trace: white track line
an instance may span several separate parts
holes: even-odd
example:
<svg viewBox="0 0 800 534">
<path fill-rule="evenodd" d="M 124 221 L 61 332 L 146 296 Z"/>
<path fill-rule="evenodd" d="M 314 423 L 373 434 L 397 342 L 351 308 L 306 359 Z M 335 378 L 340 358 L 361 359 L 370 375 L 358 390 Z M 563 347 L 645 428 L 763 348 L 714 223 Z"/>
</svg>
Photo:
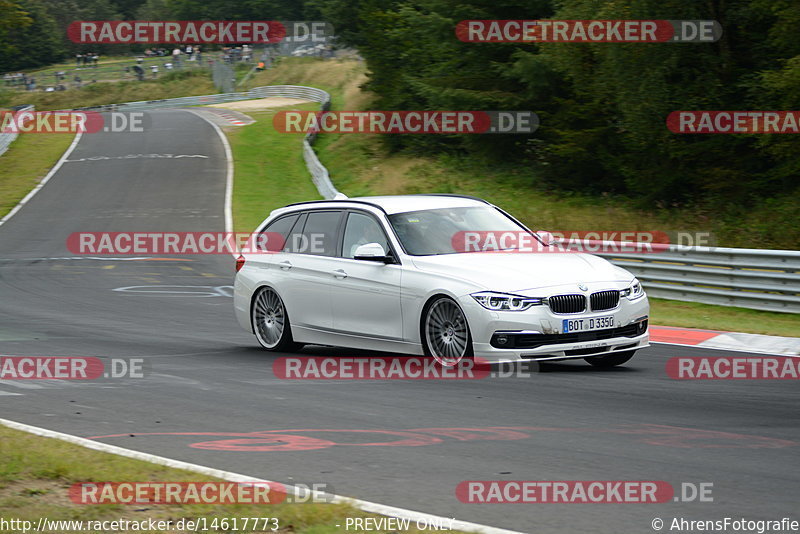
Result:
<svg viewBox="0 0 800 534">
<path fill-rule="evenodd" d="M 213 127 L 222 142 L 224 149 L 226 161 L 226 182 L 224 206 L 225 231 L 229 233 L 233 232 L 232 200 L 234 173 L 234 167 L 231 148 L 226 136 L 219 126 L 213 121 L 206 117 L 201 113 L 194 110 L 186 110 L 201 118 Z"/>
<path fill-rule="evenodd" d="M 800 358 L 800 355 L 792 354 L 784 354 L 751 348 L 744 347 L 740 348 L 721 347 L 717 347 L 706 345 L 696 345 L 681 343 L 668 342 L 650 341 L 650 344 L 677 346 L 698 349 L 721 351 L 738 352 L 765 355 L 792 358 Z"/>
<path fill-rule="evenodd" d="M 275 482 L 163 457 L 124 448 L 17 422 L 0 418 L 0 424 L 10 428 L 49 438 L 53 438 L 98 451 L 126 457 L 218 478 L 233 482 L 278 484 Z M 310 495 L 337 504 L 347 504 L 366 512 L 416 521 L 426 521 L 432 524 L 449 524 L 453 530 L 475 533 L 492 534 L 525 534 L 520 532 L 497 528 L 385 505 L 306 489 L 284 484 L 288 492 L 299 497 L 306 497 Z"/>
<path fill-rule="evenodd" d="M 7 215 L 0 219 L 0 226 L 3 224 L 25 205 L 43 187 L 60 168 L 70 155 L 75 148 L 82 137 L 82 133 L 77 133 L 71 144 L 48 173 Z"/>
</svg>

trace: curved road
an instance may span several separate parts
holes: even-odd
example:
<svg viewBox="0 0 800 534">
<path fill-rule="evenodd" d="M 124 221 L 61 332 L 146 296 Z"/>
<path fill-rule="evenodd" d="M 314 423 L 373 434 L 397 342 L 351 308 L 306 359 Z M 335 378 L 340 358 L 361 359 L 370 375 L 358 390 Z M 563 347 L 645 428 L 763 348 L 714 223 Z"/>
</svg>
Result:
<svg viewBox="0 0 800 534">
<path fill-rule="evenodd" d="M 338 494 L 524 532 L 652 532 L 652 518 L 719 519 L 723 518 L 776 519 L 796 513 L 800 498 L 798 391 L 794 381 L 672 381 L 663 370 L 669 356 L 716 355 L 726 353 L 660 344 L 641 352 L 627 367 L 603 372 L 580 362 L 547 365 L 527 376 L 461 381 L 292 381 L 275 379 L 271 367 L 277 356 L 258 349 L 254 339 L 235 325 L 227 286 L 232 285 L 233 263 L 231 256 L 203 256 L 129 260 L 76 258 L 65 248 L 68 234 L 80 231 L 224 231 L 223 205 L 226 161 L 219 138 L 204 120 L 187 111 L 152 112 L 147 132 L 84 135 L 66 163 L 28 204 L 0 228 L 0 353 L 6 355 L 59 355 L 145 359 L 146 377 L 87 381 L 0 381 L 2 417 L 159 455 L 287 483 L 322 483 Z M 713 483 L 713 502 L 650 504 L 460 504 L 454 487 L 463 480 L 664 480 L 679 490 L 682 483 Z M 305 355 L 354 355 L 354 351 L 307 346 Z M 303 450 L 300 437 L 313 438 L 318 448 Z"/>
</svg>

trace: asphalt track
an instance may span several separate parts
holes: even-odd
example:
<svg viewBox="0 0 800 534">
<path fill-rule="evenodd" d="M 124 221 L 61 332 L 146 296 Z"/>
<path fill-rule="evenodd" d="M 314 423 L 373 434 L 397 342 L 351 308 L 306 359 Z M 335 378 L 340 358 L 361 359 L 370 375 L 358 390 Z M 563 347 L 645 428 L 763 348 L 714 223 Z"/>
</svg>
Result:
<svg viewBox="0 0 800 534">
<path fill-rule="evenodd" d="M 85 381 L 1 381 L 0 390 L 1 417 L 85 437 L 137 450 L 258 477 L 290 483 L 325 483 L 329 492 L 523 532 L 625 533 L 650 532 L 653 518 L 719 519 L 724 518 L 777 519 L 797 513 L 800 496 L 798 393 L 796 381 L 673 381 L 663 370 L 668 357 L 727 353 L 660 344 L 641 352 L 623 369 L 597 370 L 580 361 L 547 365 L 528 376 L 457 381 L 288 381 L 275 378 L 271 367 L 277 356 L 258 349 L 253 338 L 236 325 L 226 287 L 232 284 L 233 262 L 231 256 L 200 256 L 122 261 L 76 258 L 65 247 L 66 236 L 77 231 L 222 231 L 226 162 L 219 138 L 204 120 L 186 111 L 153 112 L 147 132 L 84 135 L 74 152 L 48 184 L 0 229 L 0 354 L 144 358 L 147 377 Z M 713 482 L 713 502 L 649 504 L 463 504 L 456 499 L 455 486 L 463 480 L 664 480 L 679 490 L 681 483 Z M 365 353 L 309 346 L 302 353 L 345 356 Z M 326 445 L 302 451 L 297 436 L 327 440 Z M 114 289 L 143 285 L 133 292 Z"/>
</svg>

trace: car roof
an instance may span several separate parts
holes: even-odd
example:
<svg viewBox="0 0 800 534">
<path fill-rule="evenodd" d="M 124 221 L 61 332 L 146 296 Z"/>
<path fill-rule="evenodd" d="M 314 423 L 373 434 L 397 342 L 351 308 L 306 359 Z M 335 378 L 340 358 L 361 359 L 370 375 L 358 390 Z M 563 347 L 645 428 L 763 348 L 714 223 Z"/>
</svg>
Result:
<svg viewBox="0 0 800 534">
<path fill-rule="evenodd" d="M 378 208 L 388 214 L 392 214 L 427 209 L 481 206 L 490 205 L 486 201 L 474 197 L 440 194 L 429 194 L 425 195 L 368 196 L 321 201 L 314 201 L 291 204 L 286 207 L 300 208 L 305 206 L 319 208 L 342 207 L 354 207 L 354 205 L 370 205 Z"/>
</svg>

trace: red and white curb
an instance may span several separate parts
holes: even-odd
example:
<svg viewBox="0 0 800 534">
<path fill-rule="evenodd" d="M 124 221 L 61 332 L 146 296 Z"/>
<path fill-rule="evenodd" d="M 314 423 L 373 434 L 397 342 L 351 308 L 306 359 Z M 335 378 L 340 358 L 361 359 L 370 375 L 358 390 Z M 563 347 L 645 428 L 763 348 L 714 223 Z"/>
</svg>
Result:
<svg viewBox="0 0 800 534">
<path fill-rule="evenodd" d="M 655 343 L 670 344 L 724 350 L 770 354 L 788 356 L 800 356 L 800 338 L 730 332 L 659 326 L 650 326 L 650 342 Z"/>
<path fill-rule="evenodd" d="M 0 424 L 10 428 L 49 438 L 57 439 L 90 449 L 144 461 L 173 468 L 201 474 L 232 482 L 276 484 L 275 482 L 235 473 L 132 450 L 79 437 L 0 418 Z M 525 534 L 521 532 L 502 529 L 390 506 L 326 493 L 290 485 L 283 484 L 287 491 L 298 497 L 305 498 L 310 495 L 335 504 L 348 504 L 365 512 L 430 524 L 447 524 L 453 530 L 482 534 Z"/>
<path fill-rule="evenodd" d="M 224 110 L 216 108 L 204 108 L 203 111 L 208 112 L 222 119 L 228 124 L 236 126 L 245 126 L 254 123 L 255 120 L 244 114 L 227 110 Z"/>
</svg>

